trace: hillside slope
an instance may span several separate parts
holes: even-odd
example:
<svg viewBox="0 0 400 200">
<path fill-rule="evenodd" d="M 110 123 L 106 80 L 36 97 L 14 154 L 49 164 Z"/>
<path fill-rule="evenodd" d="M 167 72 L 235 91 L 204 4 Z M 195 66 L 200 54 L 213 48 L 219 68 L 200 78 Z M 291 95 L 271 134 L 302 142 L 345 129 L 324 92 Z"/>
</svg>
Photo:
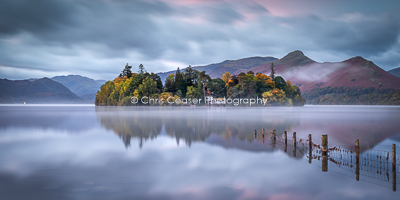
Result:
<svg viewBox="0 0 400 200">
<path fill-rule="evenodd" d="M 96 92 L 100 89 L 101 85 L 105 83 L 105 81 L 103 80 L 96 80 L 85 77 L 78 75 L 69 75 L 67 76 L 56 76 L 52 78 L 51 79 L 64 85 L 65 86 L 78 96 L 85 100 L 85 101 L 89 103 L 93 103 L 94 101 Z"/>
<path fill-rule="evenodd" d="M 260 57 L 256 56 L 258 57 L 242 58 L 244 59 L 234 60 L 226 60 L 220 63 L 218 63 L 202 66 L 194 66 L 193 69 L 195 69 L 201 72 L 202 71 L 206 71 L 208 75 L 212 78 L 216 78 L 220 77 L 223 73 L 228 72 L 232 74 L 237 74 L 243 71 L 247 71 L 251 68 L 265 64 L 275 60 L 277 60 L 277 58 L 271 57 Z M 167 71 L 169 72 L 157 73 L 161 78 L 164 83 L 166 77 L 170 74 L 176 72 L 174 71 Z M 185 69 L 179 69 L 182 71 Z"/>
<path fill-rule="evenodd" d="M 15 81 L 4 79 L 0 79 L 0 103 L 58 103 L 83 103 L 82 99 L 77 96 L 73 93 L 66 87 L 60 83 L 59 83 L 48 78 L 44 78 L 33 81 L 23 80 L 15 80 Z"/>
<path fill-rule="evenodd" d="M 396 68 L 388 71 L 389 73 L 399 78 L 400 78 L 400 67 L 398 68 Z"/>
<path fill-rule="evenodd" d="M 374 63 L 359 56 L 340 62 L 334 63 L 319 63 L 312 60 L 306 56 L 300 51 L 295 51 L 278 60 L 273 62 L 276 70 L 276 74 L 281 76 L 287 80 L 291 80 L 292 84 L 298 85 L 303 92 L 311 89 L 331 86 L 332 87 L 339 87 L 343 86 L 348 87 L 356 87 L 393 88 L 400 89 L 400 78 L 396 77 L 375 65 Z M 269 63 L 249 69 L 256 73 L 259 72 L 270 74 L 270 63 Z"/>
</svg>

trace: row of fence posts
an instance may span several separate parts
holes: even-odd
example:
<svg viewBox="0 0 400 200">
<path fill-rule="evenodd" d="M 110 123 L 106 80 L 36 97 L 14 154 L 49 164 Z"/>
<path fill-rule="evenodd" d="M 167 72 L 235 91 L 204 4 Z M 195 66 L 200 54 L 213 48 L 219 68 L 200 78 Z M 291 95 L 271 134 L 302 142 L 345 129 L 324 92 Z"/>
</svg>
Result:
<svg viewBox="0 0 400 200">
<path fill-rule="evenodd" d="M 321 153 L 322 159 L 322 171 L 327 173 L 328 169 L 328 151 L 329 153 L 328 144 L 328 136 L 326 135 L 322 135 Z M 396 191 L 396 145 L 392 143 L 392 185 L 393 191 Z M 356 152 L 356 180 L 359 181 L 360 169 L 360 150 L 359 139 L 357 139 L 355 148 Z M 308 135 L 309 149 L 309 156 L 308 154 L 309 159 L 308 161 L 311 165 L 312 159 L 312 151 L 313 147 L 312 136 L 311 134 Z M 296 132 L 294 132 L 293 135 L 293 144 L 294 148 L 293 152 L 293 156 L 296 157 L 296 149 L 297 143 L 296 136 Z M 284 131 L 284 152 L 287 152 L 287 131 Z M 273 146 L 275 149 L 276 141 L 276 130 L 273 130 L 272 134 L 273 138 Z M 265 130 L 263 128 L 262 130 L 262 142 L 264 143 L 265 134 Z M 255 139 L 257 136 L 257 129 L 255 129 Z"/>
</svg>

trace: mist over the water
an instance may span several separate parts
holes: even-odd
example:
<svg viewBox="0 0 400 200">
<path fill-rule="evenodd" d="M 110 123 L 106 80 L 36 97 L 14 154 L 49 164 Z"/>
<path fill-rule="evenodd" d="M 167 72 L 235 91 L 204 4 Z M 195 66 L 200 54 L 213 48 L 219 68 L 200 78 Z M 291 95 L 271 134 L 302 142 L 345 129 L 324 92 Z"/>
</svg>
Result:
<svg viewBox="0 0 400 200">
<path fill-rule="evenodd" d="M 72 106 L 0 106 L 0 187 L 0 196 L 9 199 L 179 199 L 264 199 L 268 198 L 335 199 L 352 199 L 356 196 L 363 199 L 392 199 L 400 197 L 398 192 L 392 192 L 390 181 L 376 179 L 362 175 L 358 182 L 353 173 L 330 161 L 328 173 L 321 172 L 321 161 L 316 158 L 309 164 L 302 148 L 294 149 L 290 142 L 293 132 L 297 132 L 297 140 L 304 139 L 311 133 L 315 143 L 320 143 L 321 135 L 328 134 L 330 147 L 337 145 L 354 145 L 355 140 L 359 138 L 362 148 L 390 149 L 392 143 L 399 145 L 400 115 L 400 107 L 392 106 L 322 106 L 254 108 L 234 107 L 219 108 L 197 107 L 114 107 Z M 278 138 L 282 137 L 283 132 L 287 131 L 290 144 L 286 147 L 279 143 L 273 143 L 268 139 L 275 128 Z M 265 129 L 266 140 L 261 139 L 261 129 Z M 254 133 L 256 128 L 258 135 Z"/>
</svg>

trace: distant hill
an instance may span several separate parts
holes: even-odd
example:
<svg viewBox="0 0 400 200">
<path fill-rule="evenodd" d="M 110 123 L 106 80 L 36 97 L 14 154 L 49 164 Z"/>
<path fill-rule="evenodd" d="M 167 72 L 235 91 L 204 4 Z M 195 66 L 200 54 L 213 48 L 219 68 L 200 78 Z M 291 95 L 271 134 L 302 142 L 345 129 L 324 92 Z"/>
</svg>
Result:
<svg viewBox="0 0 400 200">
<path fill-rule="evenodd" d="M 48 78 L 43 78 L 34 81 L 22 80 L 15 80 L 15 81 L 4 79 L 0 79 L 0 103 L 58 103 L 83 103 L 82 99 L 73 93 L 66 87 L 60 83 L 59 83 Z"/>
<path fill-rule="evenodd" d="M 285 80 L 291 80 L 292 84 L 298 85 L 302 91 L 310 90 L 315 88 L 332 87 L 358 87 L 391 88 L 400 89 L 400 79 L 396 77 L 375 65 L 374 63 L 359 56 L 354 57 L 344 61 L 335 63 L 319 63 L 314 61 L 306 56 L 300 51 L 295 51 L 278 60 L 273 62 L 274 63 L 277 75 L 281 75 Z M 255 72 L 270 73 L 270 63 L 262 65 L 250 69 Z"/>
<path fill-rule="evenodd" d="M 232 74 L 237 74 L 243 71 L 247 71 L 251 68 L 262 65 L 263 64 L 269 63 L 272 61 L 277 60 L 277 58 L 271 57 L 251 57 L 249 58 L 245 58 L 237 60 L 227 60 L 220 63 L 206 65 L 204 66 L 194 66 L 193 69 L 195 69 L 201 72 L 202 71 L 206 71 L 208 75 L 212 78 L 216 78 L 220 77 L 223 73 L 228 72 Z M 174 71 L 167 71 L 169 72 L 156 73 L 159 75 L 163 82 L 164 82 L 166 77 L 170 74 L 176 72 Z M 185 69 L 183 68 L 179 70 L 183 71 Z"/>
<path fill-rule="evenodd" d="M 396 68 L 388 71 L 389 73 L 399 78 L 400 78 L 400 67 L 398 68 Z"/>
<path fill-rule="evenodd" d="M 52 78 L 51 79 L 62 84 L 68 88 L 74 93 L 78 96 L 80 97 L 88 103 L 93 103 L 95 99 L 95 95 L 98 89 L 99 90 L 101 86 L 101 85 L 105 83 L 107 81 L 103 80 L 94 80 L 87 77 L 85 77 L 78 75 L 70 75 L 66 76 L 56 76 Z"/>
<path fill-rule="evenodd" d="M 329 62 L 319 63 L 305 56 L 303 52 L 297 50 L 290 53 L 280 59 L 269 57 L 257 57 L 245 58 L 237 60 L 228 60 L 220 63 L 203 66 L 192 67 L 200 71 L 206 71 L 208 75 L 213 78 L 221 77 L 222 74 L 228 71 L 232 74 L 236 74 L 243 72 L 252 71 L 256 73 L 260 72 L 269 75 L 271 63 L 274 63 L 276 75 L 282 76 L 285 80 L 289 80 L 294 84 L 299 86 L 302 92 L 317 88 L 332 87 L 358 87 L 391 88 L 400 89 L 400 78 L 396 77 L 400 72 L 400 68 L 394 69 L 389 73 L 379 67 L 372 62 L 361 57 L 357 56 L 341 62 Z M 169 71 L 171 72 L 159 73 L 163 81 L 170 73 L 175 73 L 175 71 Z"/>
</svg>

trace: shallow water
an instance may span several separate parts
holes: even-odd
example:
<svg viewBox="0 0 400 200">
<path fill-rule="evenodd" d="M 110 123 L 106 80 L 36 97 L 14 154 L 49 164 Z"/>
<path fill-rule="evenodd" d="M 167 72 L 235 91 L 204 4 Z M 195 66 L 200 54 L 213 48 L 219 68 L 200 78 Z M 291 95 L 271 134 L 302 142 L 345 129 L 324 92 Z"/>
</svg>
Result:
<svg viewBox="0 0 400 200">
<path fill-rule="evenodd" d="M 106 107 L 57 105 L 43 106 L 6 106 L 2 105 L 0 111 L 0 199 L 379 199 L 395 199 L 400 197 L 399 186 L 399 162 L 396 163 L 396 172 L 392 174 L 391 155 L 389 161 L 374 159 L 375 154 L 386 156 L 386 152 L 392 153 L 392 143 L 400 147 L 400 107 L 382 106 L 307 106 L 299 108 L 241 108 L 137 107 Z M 357 178 L 355 165 L 350 166 L 345 158 L 349 153 L 331 152 L 326 160 L 313 149 L 311 160 L 307 150 L 299 140 L 306 141 L 308 134 L 312 134 L 312 141 L 317 144 L 321 144 L 321 135 L 328 134 L 329 147 L 338 146 L 350 151 L 358 138 L 365 160 L 361 160 Z M 294 149 L 292 136 L 293 131 L 297 133 L 297 145 Z M 283 131 L 288 131 L 288 144 L 284 146 Z M 275 142 L 269 133 L 276 129 L 276 138 Z M 265 137 L 263 142 L 260 129 L 265 129 Z M 256 128 L 258 133 L 256 138 L 254 132 Z M 354 164 L 352 156 L 350 164 Z"/>
</svg>

